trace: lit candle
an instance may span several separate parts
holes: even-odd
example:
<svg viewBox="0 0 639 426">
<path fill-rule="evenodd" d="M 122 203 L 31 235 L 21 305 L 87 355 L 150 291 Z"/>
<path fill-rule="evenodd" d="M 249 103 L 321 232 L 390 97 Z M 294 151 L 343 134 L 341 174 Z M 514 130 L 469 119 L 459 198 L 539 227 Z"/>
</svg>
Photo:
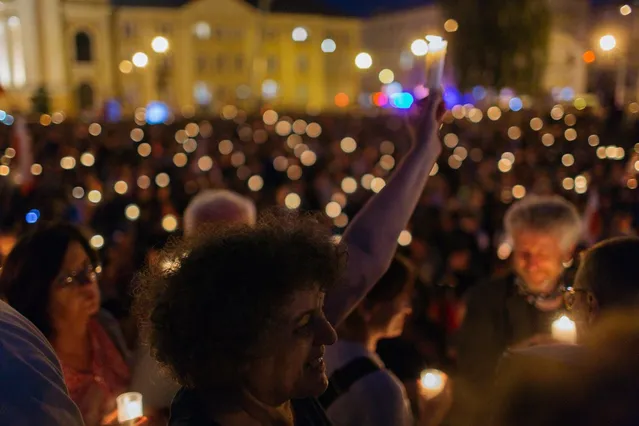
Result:
<svg viewBox="0 0 639 426">
<path fill-rule="evenodd" d="M 426 56 L 426 87 L 430 89 L 440 89 L 442 82 L 445 61 L 447 49 L 447 42 L 440 37 L 434 36 L 427 36 L 428 44 L 428 52 Z"/>
<path fill-rule="evenodd" d="M 142 394 L 135 392 L 128 392 L 117 397 L 117 408 L 118 422 L 121 424 L 132 424 L 135 419 L 143 417 L 143 413 Z"/>
<path fill-rule="evenodd" d="M 428 399 L 432 399 L 439 395 L 443 390 L 447 382 L 447 378 L 446 374 L 439 370 L 435 369 L 427 369 L 421 372 L 420 379 L 421 391 L 424 396 Z"/>
<path fill-rule="evenodd" d="M 576 343 L 577 336 L 576 327 L 575 323 L 566 316 L 563 316 L 553 322 L 552 327 L 552 337 L 556 340 L 561 342 L 573 344 Z"/>
</svg>

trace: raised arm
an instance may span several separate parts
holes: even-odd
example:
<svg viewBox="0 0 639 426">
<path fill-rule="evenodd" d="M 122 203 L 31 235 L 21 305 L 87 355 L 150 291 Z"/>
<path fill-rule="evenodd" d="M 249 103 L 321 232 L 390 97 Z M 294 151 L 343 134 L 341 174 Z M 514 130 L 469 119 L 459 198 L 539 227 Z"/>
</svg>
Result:
<svg viewBox="0 0 639 426">
<path fill-rule="evenodd" d="M 400 163 L 385 187 L 377 194 L 372 197 L 355 217 L 343 236 L 349 252 L 347 271 L 344 284 L 328 294 L 326 299 L 325 312 L 328 319 L 335 325 L 343 321 L 382 276 L 390 265 L 396 251 L 399 234 L 405 229 L 421 196 L 431 171 L 442 150 L 441 142 L 438 137 L 439 121 L 444 111 L 440 93 L 434 93 L 421 104 L 415 125 L 411 127 L 412 141 L 411 147 Z"/>
</svg>

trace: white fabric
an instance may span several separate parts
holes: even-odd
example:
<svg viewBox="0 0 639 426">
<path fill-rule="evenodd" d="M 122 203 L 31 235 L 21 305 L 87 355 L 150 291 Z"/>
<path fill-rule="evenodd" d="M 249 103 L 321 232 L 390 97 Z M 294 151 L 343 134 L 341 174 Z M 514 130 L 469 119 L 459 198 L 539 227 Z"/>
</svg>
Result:
<svg viewBox="0 0 639 426">
<path fill-rule="evenodd" d="M 400 380 L 386 368 L 379 357 L 374 353 L 369 352 L 363 344 L 341 340 L 326 349 L 325 360 L 329 377 L 337 370 L 356 358 L 365 356 L 371 359 L 379 365 L 382 369 L 366 376 L 353 384 L 347 393 L 340 395 L 327 410 L 328 416 L 335 426 L 414 426 L 414 421 L 409 400 L 404 387 Z"/>
<path fill-rule="evenodd" d="M 82 426 L 83 422 L 79 411 L 69 396 L 63 377 L 61 367 L 52 347 L 43 335 L 33 324 L 0 299 L 0 425 L 23 426 Z"/>
</svg>

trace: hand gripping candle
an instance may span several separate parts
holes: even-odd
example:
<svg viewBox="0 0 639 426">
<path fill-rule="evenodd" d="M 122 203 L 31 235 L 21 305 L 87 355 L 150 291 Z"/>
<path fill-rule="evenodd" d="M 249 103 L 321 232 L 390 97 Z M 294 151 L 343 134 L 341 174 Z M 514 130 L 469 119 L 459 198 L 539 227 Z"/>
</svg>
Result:
<svg viewBox="0 0 639 426">
<path fill-rule="evenodd" d="M 572 344 L 576 343 L 577 337 L 576 327 L 575 323 L 566 316 L 563 316 L 558 319 L 552 323 L 552 337 L 556 340 L 566 343 Z"/>
<path fill-rule="evenodd" d="M 429 89 L 440 89 L 442 84 L 446 54 L 447 52 L 447 42 L 442 37 L 436 36 L 427 36 L 426 38 L 428 42 L 428 52 L 426 55 L 426 87 Z"/>
<path fill-rule="evenodd" d="M 143 413 L 142 394 L 135 392 L 130 392 L 118 396 L 116 400 L 117 406 L 118 422 L 122 425 L 133 425 L 136 419 L 143 417 Z"/>
</svg>

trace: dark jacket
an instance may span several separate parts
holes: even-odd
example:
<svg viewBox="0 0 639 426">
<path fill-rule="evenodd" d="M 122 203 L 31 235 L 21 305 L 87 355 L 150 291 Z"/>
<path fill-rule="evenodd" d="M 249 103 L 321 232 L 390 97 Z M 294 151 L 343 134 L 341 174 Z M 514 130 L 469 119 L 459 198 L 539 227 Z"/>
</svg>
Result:
<svg viewBox="0 0 639 426">
<path fill-rule="evenodd" d="M 171 406 L 171 414 L 168 426 L 219 426 L 218 424 L 208 419 L 205 408 L 202 402 L 192 390 L 188 390 L 183 388 L 176 395 Z M 295 419 L 295 426 L 331 426 L 330 422 L 326 416 L 322 408 L 316 400 L 311 398 L 296 400 L 291 400 Z"/>
<path fill-rule="evenodd" d="M 540 311 L 519 294 L 515 282 L 514 273 L 486 282 L 475 287 L 469 292 L 466 315 L 459 333 L 458 348 L 458 375 L 455 388 L 455 399 L 451 424 L 468 426 L 475 424 L 486 424 L 483 409 L 489 406 L 487 399 L 490 395 L 490 390 L 493 384 L 498 363 L 507 348 L 540 333 L 550 334 L 552 320 L 556 319 L 557 313 Z"/>
</svg>

